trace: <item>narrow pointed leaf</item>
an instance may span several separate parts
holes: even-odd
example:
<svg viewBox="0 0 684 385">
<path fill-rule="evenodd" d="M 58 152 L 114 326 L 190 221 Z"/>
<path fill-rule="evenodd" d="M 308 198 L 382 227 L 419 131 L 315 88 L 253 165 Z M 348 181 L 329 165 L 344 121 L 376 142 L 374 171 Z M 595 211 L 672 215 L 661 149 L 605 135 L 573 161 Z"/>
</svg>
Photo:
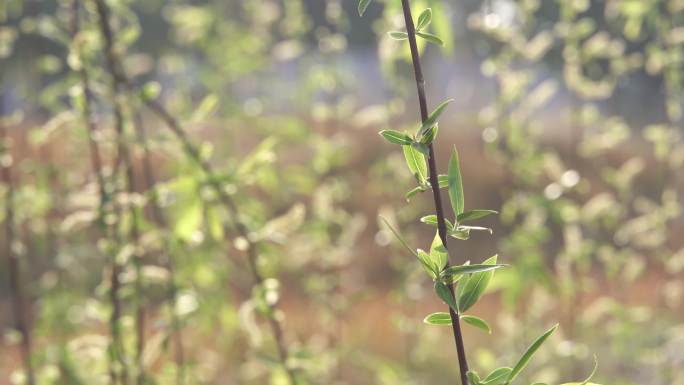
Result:
<svg viewBox="0 0 684 385">
<path fill-rule="evenodd" d="M 517 376 L 526 366 L 529 362 L 532 357 L 535 353 L 548 338 L 558 327 L 558 323 L 551 328 L 539 337 L 530 345 L 526 351 L 522 356 L 511 372 L 508 376 L 505 383 L 508 384 L 512 382 Z"/>
<path fill-rule="evenodd" d="M 430 250 L 430 257 L 433 262 L 437 267 L 437 271 L 440 272 L 446 265 L 448 261 L 448 252 L 445 246 L 444 246 L 438 233 L 436 233 L 433 239 Z"/>
<path fill-rule="evenodd" d="M 434 286 L 435 291 L 439 298 L 455 311 L 457 311 L 456 303 L 452 294 L 448 287 L 442 282 L 438 280 L 439 281 L 435 281 Z"/>
<path fill-rule="evenodd" d="M 448 104 L 453 101 L 453 99 L 449 99 L 439 104 L 435 109 L 422 124 L 418 134 L 418 136 L 424 135 L 427 130 L 433 127 L 437 123 L 440 116 L 443 112 Z"/>
<path fill-rule="evenodd" d="M 493 230 L 491 228 L 476 226 L 456 226 L 458 227 L 454 230 L 457 231 L 462 231 L 466 232 L 475 231 L 485 231 L 491 233 L 489 234 L 493 234 Z"/>
<path fill-rule="evenodd" d="M 469 384 L 467 385 L 480 385 L 482 384 L 480 378 L 478 374 L 472 371 L 468 371 L 466 375 L 467 375 L 468 380 Z"/>
<path fill-rule="evenodd" d="M 443 275 L 473 274 L 475 273 L 484 272 L 497 269 L 505 266 L 506 265 L 494 264 L 477 264 L 467 265 L 463 265 L 455 266 L 451 266 L 443 271 Z"/>
<path fill-rule="evenodd" d="M 491 210 L 475 209 L 477 210 L 473 210 L 467 211 L 462 213 L 457 216 L 457 223 L 479 219 L 493 214 L 498 214 L 498 211 Z"/>
<path fill-rule="evenodd" d="M 489 334 L 491 334 L 491 329 L 487 322 L 482 319 L 478 317 L 467 315 L 462 315 L 460 318 L 466 323 L 470 325 L 480 329 L 488 333 Z"/>
<path fill-rule="evenodd" d="M 501 367 L 492 371 L 485 379 L 481 381 L 482 385 L 498 385 L 503 384 L 506 379 L 512 370 L 512 368 L 508 367 Z"/>
<path fill-rule="evenodd" d="M 438 180 L 439 188 L 447 188 L 448 186 L 448 176 L 446 175 L 438 175 Z"/>
<path fill-rule="evenodd" d="M 358 12 L 361 17 L 364 15 L 368 7 L 371 2 L 371 0 L 360 0 L 358 4 Z"/>
<path fill-rule="evenodd" d="M 436 137 L 439 129 L 439 125 L 440 124 L 436 123 L 434 125 L 421 134 L 419 138 L 419 142 L 422 144 L 428 145 L 432 143 Z"/>
<path fill-rule="evenodd" d="M 426 160 L 424 155 L 409 145 L 402 146 L 403 152 L 405 159 L 410 171 L 416 178 L 419 184 L 423 184 L 427 180 L 428 172 Z"/>
<path fill-rule="evenodd" d="M 428 155 L 429 157 L 429 149 L 427 145 L 417 142 L 413 142 L 411 145 L 414 149 L 418 151 L 427 157 Z"/>
<path fill-rule="evenodd" d="M 462 286 L 459 291 L 458 304 L 460 310 L 464 312 L 474 305 L 482 295 L 486 289 L 494 274 L 494 270 L 487 271 L 472 274 L 467 280 L 462 280 L 460 286 Z M 483 262 L 484 265 L 496 265 L 497 257 L 496 255 L 491 257 Z"/>
<path fill-rule="evenodd" d="M 448 172 L 448 192 L 450 199 L 450 201 L 456 217 L 464 211 L 464 199 L 462 179 L 458 154 L 458 153 L 454 147 L 449 163 Z"/>
<path fill-rule="evenodd" d="M 420 220 L 421 222 L 436 227 L 438 224 L 438 220 L 436 215 L 429 215 L 422 217 Z M 453 228 L 453 224 L 447 219 L 445 219 L 445 223 L 447 227 L 448 231 L 449 230 Z"/>
<path fill-rule="evenodd" d="M 461 240 L 468 240 L 470 235 L 470 230 L 466 229 L 462 228 L 464 227 L 459 226 L 459 228 L 449 230 L 449 235 L 453 237 L 454 238 Z"/>
<path fill-rule="evenodd" d="M 417 194 L 422 192 L 426 191 L 423 187 L 419 186 L 411 190 L 405 194 L 405 199 L 408 201 L 406 202 L 410 202 L 411 198 Z"/>
<path fill-rule="evenodd" d="M 422 30 L 424 28 L 429 25 L 432 19 L 432 12 L 431 8 L 427 8 L 420 14 L 417 20 L 416 29 L 418 31 Z"/>
<path fill-rule="evenodd" d="M 443 41 L 438 37 L 435 35 L 428 33 L 422 32 L 418 32 L 417 30 L 416 35 L 424 39 L 429 42 L 437 45 L 442 46 L 444 45 Z"/>
<path fill-rule="evenodd" d="M 416 255 L 420 262 L 423 267 L 433 280 L 438 276 L 438 272 L 437 268 L 432 261 L 430 255 L 424 251 L 418 248 Z"/>
<path fill-rule="evenodd" d="M 412 249 L 399 233 L 397 230 L 392 227 L 387 219 L 381 216 L 380 217 L 380 218 L 390 230 L 399 241 L 410 253 L 419 258 L 417 252 Z"/>
<path fill-rule="evenodd" d="M 412 143 L 412 139 L 407 135 L 403 133 L 397 131 L 391 130 L 384 130 L 378 133 L 391 143 L 403 145 L 409 145 Z"/>
<path fill-rule="evenodd" d="M 438 312 L 427 315 L 423 321 L 424 323 L 434 325 L 451 325 L 451 317 L 449 313 L 445 312 Z"/>
</svg>

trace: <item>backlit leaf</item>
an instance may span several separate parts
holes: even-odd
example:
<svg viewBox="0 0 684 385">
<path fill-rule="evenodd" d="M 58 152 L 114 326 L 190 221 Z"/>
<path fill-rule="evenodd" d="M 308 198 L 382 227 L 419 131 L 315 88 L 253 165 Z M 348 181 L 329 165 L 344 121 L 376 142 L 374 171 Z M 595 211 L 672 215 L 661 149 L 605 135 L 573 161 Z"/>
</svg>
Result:
<svg viewBox="0 0 684 385">
<path fill-rule="evenodd" d="M 539 337 L 531 344 L 515 366 L 507 378 L 505 384 L 511 383 L 517 376 L 526 366 L 529 362 L 532 357 L 535 353 L 548 338 L 558 327 L 558 323 L 551 328 Z"/>
<path fill-rule="evenodd" d="M 360 0 L 358 4 L 358 12 L 361 17 L 364 15 L 368 7 L 371 2 L 371 0 Z"/>
<path fill-rule="evenodd" d="M 451 325 L 451 317 L 449 313 L 445 312 L 437 312 L 428 315 L 423 321 L 424 323 L 434 325 Z"/>
<path fill-rule="evenodd" d="M 448 172 L 448 191 L 451 204 L 456 217 L 464 211 L 464 197 L 462 179 L 458 154 L 458 153 L 454 147 L 449 163 Z"/>
<path fill-rule="evenodd" d="M 491 270 L 472 274 L 467 280 L 462 280 L 460 286 L 458 302 L 459 309 L 464 312 L 474 305 L 482 295 L 486 289 L 494 274 L 494 270 Z M 495 255 L 484 261 L 483 264 L 488 265 L 496 265 L 497 255 Z"/>
<path fill-rule="evenodd" d="M 481 318 L 469 315 L 464 315 L 460 316 L 461 320 L 470 325 L 478 328 L 488 333 L 489 334 L 491 334 L 491 329 L 487 323 L 487 322 L 482 319 Z"/>
</svg>

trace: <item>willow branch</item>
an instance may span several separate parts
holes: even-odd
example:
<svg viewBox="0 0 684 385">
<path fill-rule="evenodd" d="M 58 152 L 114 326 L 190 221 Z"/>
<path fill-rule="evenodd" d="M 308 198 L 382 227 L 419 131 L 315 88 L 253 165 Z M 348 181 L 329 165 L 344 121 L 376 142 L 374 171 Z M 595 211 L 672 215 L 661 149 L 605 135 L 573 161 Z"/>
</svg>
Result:
<svg viewBox="0 0 684 385">
<path fill-rule="evenodd" d="M 402 0 L 402 5 L 409 43 L 417 88 L 421 119 L 423 122 L 428 119 L 428 115 L 427 100 L 425 90 L 425 82 L 421 65 L 419 52 L 417 47 L 415 27 L 411 13 L 409 0 Z M 443 205 L 441 199 L 439 187 L 435 153 L 432 142 L 429 146 L 428 168 L 429 166 L 429 178 L 433 193 L 433 197 L 438 224 L 438 233 L 445 248 L 448 248 L 447 240 L 448 242 L 447 229 Z M 453 308 L 449 307 L 449 312 L 451 317 L 452 327 L 458 358 L 460 371 L 460 377 L 462 385 L 468 385 L 467 375 L 468 367 L 463 338 L 460 323 L 459 315 Z M 448 285 L 453 297 L 454 293 L 454 287 L 452 282 Z"/>
</svg>

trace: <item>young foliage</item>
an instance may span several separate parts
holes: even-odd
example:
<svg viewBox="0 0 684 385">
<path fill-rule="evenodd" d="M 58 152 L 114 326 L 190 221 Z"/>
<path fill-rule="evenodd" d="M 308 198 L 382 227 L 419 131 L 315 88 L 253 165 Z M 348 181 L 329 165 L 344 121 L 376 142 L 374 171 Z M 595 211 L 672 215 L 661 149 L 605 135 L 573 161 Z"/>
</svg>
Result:
<svg viewBox="0 0 684 385">
<path fill-rule="evenodd" d="M 436 175 L 435 153 L 433 145 L 438 133 L 438 121 L 451 99 L 440 104 L 432 113 L 428 114 L 422 70 L 415 37 L 420 37 L 432 43 L 443 45 L 442 40 L 424 30 L 434 18 L 432 8 L 422 11 L 414 26 L 408 0 L 401 1 L 407 32 L 392 31 L 388 33 L 392 39 L 409 42 L 412 62 L 415 72 L 422 122 L 415 136 L 389 130 L 379 132 L 389 143 L 401 145 L 408 168 L 419 184 L 405 195 L 408 200 L 419 193 L 432 189 L 446 188 L 453 213 L 453 222 L 445 218 L 439 191 L 434 191 L 436 213 L 420 217 L 421 222 L 438 228 L 428 253 L 419 249 L 415 252 L 393 227 L 383 220 L 405 248 L 417 258 L 432 279 L 436 296 L 449 307 L 449 312 L 436 312 L 425 317 L 423 322 L 432 325 L 453 325 L 462 385 L 507 385 L 514 381 L 540 347 L 556 329 L 557 325 L 542 334 L 524 353 L 514 367 L 500 367 L 491 372 L 483 379 L 474 371 L 469 370 L 463 338 L 460 329 L 460 321 L 491 334 L 491 328 L 485 320 L 476 316 L 461 314 L 473 307 L 484 294 L 494 275 L 494 271 L 504 266 L 496 263 L 499 256 L 495 255 L 478 264 L 465 263 L 461 265 L 450 266 L 447 235 L 460 240 L 468 240 L 471 231 L 486 231 L 492 233 L 490 228 L 478 226 L 463 225 L 463 223 L 477 220 L 498 213 L 494 210 L 478 209 L 466 211 L 460 161 L 456 148 L 452 149 L 447 175 Z M 368 7 L 368 1 L 360 1 L 359 10 Z"/>
</svg>

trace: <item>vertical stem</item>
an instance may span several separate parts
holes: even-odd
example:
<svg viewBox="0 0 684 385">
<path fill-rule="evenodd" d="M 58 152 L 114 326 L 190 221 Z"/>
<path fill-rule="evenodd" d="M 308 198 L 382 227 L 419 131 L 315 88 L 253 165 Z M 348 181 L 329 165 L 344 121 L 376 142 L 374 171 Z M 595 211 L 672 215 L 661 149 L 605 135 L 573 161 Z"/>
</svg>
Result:
<svg viewBox="0 0 684 385">
<path fill-rule="evenodd" d="M 135 287 L 136 301 L 135 327 L 136 331 L 136 346 L 137 384 L 142 385 L 145 378 L 143 355 L 145 347 L 145 313 L 142 270 L 142 257 L 139 251 L 139 231 L 138 214 L 134 204 L 131 200 L 136 193 L 135 179 L 132 161 L 125 136 L 125 124 L 122 99 L 124 97 L 122 77 L 114 46 L 114 39 L 109 20 L 109 10 L 103 0 L 97 0 L 96 5 L 100 30 L 104 39 L 107 70 L 111 78 L 110 88 L 111 94 L 115 128 L 117 135 L 117 154 L 125 169 L 128 211 L 131 218 L 131 226 L 129 235 L 135 249 L 133 256 L 136 273 Z"/>
<path fill-rule="evenodd" d="M 92 107 L 96 102 L 90 86 L 90 80 L 85 61 L 82 62 L 78 73 L 84 97 L 82 113 L 88 132 L 89 151 L 91 167 L 96 176 L 99 195 L 98 222 L 101 233 L 112 242 L 119 243 L 118 235 L 112 224 L 108 224 L 107 218 L 110 204 L 110 199 L 106 185 L 101 152 L 96 139 L 98 129 L 92 113 Z M 109 320 L 109 326 L 111 337 L 109 349 L 109 365 L 110 383 L 114 385 L 120 383 L 120 379 L 125 383 L 128 376 L 127 367 L 123 353 L 123 346 L 120 322 L 122 307 L 120 296 L 121 283 L 119 277 L 121 270 L 114 253 L 110 251 L 110 283 L 109 298 L 112 309 Z M 80 42 L 76 41 L 80 28 L 79 18 L 80 10 L 80 0 L 75 0 L 72 4 L 72 38 L 77 46 L 78 55 L 84 60 L 79 47 Z M 117 364 L 120 368 L 116 368 Z"/>
<path fill-rule="evenodd" d="M 416 39 L 415 28 L 410 8 L 409 0 L 402 0 L 402 5 L 408 36 L 417 89 L 421 119 L 424 122 L 428 117 L 427 101 L 425 91 L 425 81 L 423 75 Z M 432 189 L 438 224 L 438 233 L 444 246 L 448 249 L 447 241 L 448 241 L 444 211 L 441 199 L 438 181 L 438 177 L 434 147 L 430 143 L 429 148 L 428 166 L 429 168 L 429 178 Z M 449 312 L 451 317 L 453 333 L 458 357 L 460 372 L 460 376 L 462 385 L 468 385 L 467 375 L 468 367 L 463 338 L 460 323 L 459 314 L 449 306 Z M 453 284 L 448 284 L 449 288 L 453 296 L 454 292 Z"/>
<path fill-rule="evenodd" d="M 170 313 L 172 332 L 175 347 L 176 379 L 177 385 L 183 385 L 185 382 L 185 357 L 180 320 L 175 309 L 177 301 L 177 294 L 178 288 L 176 280 L 175 265 L 170 252 L 170 247 L 167 235 L 164 233 L 162 243 L 162 260 L 170 276 L 167 301 Z M 137 111 L 134 115 L 134 122 L 138 141 L 143 149 L 143 157 L 142 161 L 143 173 L 143 178 L 145 182 L 144 190 L 150 194 L 150 201 L 152 216 L 154 221 L 160 229 L 166 232 L 170 229 L 167 219 L 161 207 L 158 191 L 156 187 L 156 179 L 151 162 L 151 156 L 146 131 L 140 115 Z"/>
<path fill-rule="evenodd" d="M 2 175 L 2 181 L 5 185 L 6 192 L 5 199 L 5 253 L 8 263 L 9 280 L 12 299 L 12 309 L 14 314 L 15 328 L 21 335 L 21 354 L 24 365 L 27 385 L 35 385 L 35 379 L 32 361 L 32 338 L 30 324 L 24 296 L 22 283 L 20 261 L 13 249 L 13 245 L 15 241 L 14 216 L 14 184 L 11 170 L 12 162 L 9 139 L 4 122 L 0 121 L 0 163 Z"/>
</svg>

